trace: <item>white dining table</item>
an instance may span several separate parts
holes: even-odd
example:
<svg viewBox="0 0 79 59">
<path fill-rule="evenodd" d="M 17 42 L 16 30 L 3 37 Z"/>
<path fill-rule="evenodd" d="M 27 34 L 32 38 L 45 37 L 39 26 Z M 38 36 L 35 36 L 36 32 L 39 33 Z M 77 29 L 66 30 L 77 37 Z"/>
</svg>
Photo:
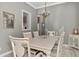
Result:
<svg viewBox="0 0 79 59">
<path fill-rule="evenodd" d="M 47 56 L 50 56 L 52 48 L 53 48 L 55 44 L 58 39 L 58 36 L 37 36 L 39 37 L 35 37 L 29 40 L 30 46 L 30 48 L 36 49 L 44 52 L 44 54 L 45 52 Z"/>
</svg>

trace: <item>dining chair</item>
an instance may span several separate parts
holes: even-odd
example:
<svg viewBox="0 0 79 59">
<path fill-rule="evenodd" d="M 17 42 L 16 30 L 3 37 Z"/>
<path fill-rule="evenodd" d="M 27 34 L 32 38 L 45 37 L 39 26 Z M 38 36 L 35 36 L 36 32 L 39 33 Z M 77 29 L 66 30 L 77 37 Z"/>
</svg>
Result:
<svg viewBox="0 0 79 59">
<path fill-rule="evenodd" d="M 29 42 L 29 38 L 18 38 L 10 36 L 9 37 L 11 42 L 13 53 L 14 57 L 23 57 L 27 54 L 26 53 L 28 50 L 27 56 L 30 57 L 30 49 Z M 26 44 L 27 46 L 27 51 L 26 49 L 26 48 L 23 47 L 23 44 Z"/>
<path fill-rule="evenodd" d="M 41 52 L 43 51 L 37 50 L 37 51 L 35 55 L 32 55 L 30 46 L 29 42 L 29 38 L 18 38 L 11 36 L 9 36 L 12 47 L 13 55 L 15 57 L 28 57 L 26 56 L 31 57 L 41 57 L 45 56 L 45 53 Z M 33 52 L 33 51 L 32 50 L 32 52 Z"/>
<path fill-rule="evenodd" d="M 32 39 L 32 33 L 30 32 L 27 32 L 23 33 L 24 38 L 27 38 L 25 37 Z M 31 54 L 35 54 L 34 55 L 38 52 L 37 51 L 36 49 L 32 49 L 31 47 Z M 35 36 L 39 35 L 38 34 L 38 32 L 34 32 Z"/>
<path fill-rule="evenodd" d="M 54 31 L 48 31 L 48 35 L 50 36 L 54 36 L 56 32 Z"/>
<path fill-rule="evenodd" d="M 54 46 L 52 50 L 53 55 L 55 55 L 57 57 L 61 55 L 62 51 L 62 47 L 63 45 L 65 32 L 62 32 L 60 36 L 58 36 L 58 40 Z"/>
<path fill-rule="evenodd" d="M 30 32 L 25 32 L 24 34 L 23 32 L 24 39 L 26 37 L 32 39 L 32 33 Z"/>
<path fill-rule="evenodd" d="M 59 36 L 61 36 L 64 32 L 65 34 L 64 27 L 61 27 L 58 32 L 59 33 L 55 33 Z M 54 44 L 58 45 L 58 39 L 57 42 Z"/>
<path fill-rule="evenodd" d="M 64 27 L 61 27 L 58 32 L 59 32 L 59 35 L 63 34 L 61 33 L 64 32 Z"/>
<path fill-rule="evenodd" d="M 62 49 L 64 41 L 64 38 L 65 32 L 62 32 L 60 36 L 59 35 L 59 39 L 57 49 L 57 53 L 56 57 L 62 56 L 61 55 L 63 50 Z"/>
<path fill-rule="evenodd" d="M 34 31 L 33 34 L 34 32 L 34 37 L 38 37 L 39 35 L 38 31 Z"/>
</svg>

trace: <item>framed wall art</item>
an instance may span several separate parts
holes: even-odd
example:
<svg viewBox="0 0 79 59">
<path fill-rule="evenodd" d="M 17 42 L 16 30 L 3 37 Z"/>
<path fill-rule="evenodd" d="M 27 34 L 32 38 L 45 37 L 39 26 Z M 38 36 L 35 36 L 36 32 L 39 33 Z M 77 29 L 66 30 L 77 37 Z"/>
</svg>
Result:
<svg viewBox="0 0 79 59">
<path fill-rule="evenodd" d="M 4 24 L 3 24 L 5 28 L 14 28 L 14 25 L 15 15 L 11 13 L 3 11 L 3 20 Z"/>
</svg>

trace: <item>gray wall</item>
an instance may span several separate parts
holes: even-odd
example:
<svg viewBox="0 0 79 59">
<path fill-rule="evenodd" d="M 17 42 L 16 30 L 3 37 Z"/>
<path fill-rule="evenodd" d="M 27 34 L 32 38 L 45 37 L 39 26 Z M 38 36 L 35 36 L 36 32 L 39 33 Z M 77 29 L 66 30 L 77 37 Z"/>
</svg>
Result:
<svg viewBox="0 0 79 59">
<path fill-rule="evenodd" d="M 78 4 L 76 3 L 74 2 L 75 3 L 69 2 L 67 3 L 66 3 L 58 5 L 52 6 L 47 8 L 48 11 L 50 11 L 50 15 L 49 15 L 47 20 L 46 21 L 46 25 L 48 30 L 54 30 L 58 31 L 62 26 L 64 26 L 66 34 L 65 43 L 67 43 L 68 37 L 67 38 L 68 35 L 67 34 L 72 32 L 72 30 L 76 25 L 77 27 L 78 21 L 77 23 L 78 19 L 77 21 L 77 14 L 78 16 L 77 11 L 79 13 L 77 9 L 79 9 L 79 7 L 78 8 L 77 6 L 79 3 Z M 43 9 L 44 8 L 40 9 L 37 10 L 39 14 Z"/>
<path fill-rule="evenodd" d="M 11 3 L 5 2 L 0 2 L 0 48 L 2 48 L 2 51 L 0 51 L 0 54 L 5 52 L 11 50 L 10 46 L 10 42 L 8 36 L 11 35 L 19 37 L 20 37 L 24 36 L 22 34 L 22 27 L 21 29 L 22 23 L 22 9 L 24 9 L 32 13 L 32 18 L 31 20 L 32 24 L 31 22 L 32 25 L 31 26 L 32 30 L 36 30 L 36 25 L 37 27 L 36 22 L 36 17 L 37 13 L 43 10 L 44 9 L 40 9 L 36 10 L 31 7 L 23 2 L 22 3 L 20 2 L 14 2 L 16 3 L 9 2 Z M 66 3 L 62 4 L 53 6 L 47 8 L 48 11 L 50 11 L 50 15 L 49 15 L 47 20 L 46 21 L 46 25 L 48 30 L 54 30 L 58 31 L 63 25 L 65 27 L 65 31 L 66 33 L 70 33 L 74 27 L 79 25 L 78 21 L 79 22 L 78 18 L 79 20 L 78 14 L 79 16 L 79 11 L 78 13 L 79 7 L 79 3 Z M 14 29 L 8 29 L 4 28 L 3 23 L 2 15 L 2 11 L 5 11 L 15 14 L 15 24 L 13 25 L 15 25 Z M 67 43 L 68 38 L 66 38 L 65 41 Z"/>
<path fill-rule="evenodd" d="M 34 9 L 30 6 L 23 2 L 9 2 L 11 3 L 7 2 L 0 2 L 0 48 L 2 48 L 2 51 L 0 51 L 0 55 L 1 54 L 10 50 L 11 50 L 10 45 L 11 45 L 9 40 L 8 36 L 11 35 L 18 37 L 22 37 L 23 36 L 22 33 L 22 9 L 23 9 L 32 13 L 32 29 L 35 30 L 34 26 L 35 28 L 35 21 L 34 23 L 36 11 L 34 10 L 36 9 Z M 14 27 L 14 29 L 8 29 L 4 28 L 3 24 L 2 11 L 4 11 L 15 14 Z"/>
<path fill-rule="evenodd" d="M 76 11 L 77 15 L 77 26 L 79 26 L 79 2 L 76 2 L 76 9 L 77 13 Z"/>
</svg>

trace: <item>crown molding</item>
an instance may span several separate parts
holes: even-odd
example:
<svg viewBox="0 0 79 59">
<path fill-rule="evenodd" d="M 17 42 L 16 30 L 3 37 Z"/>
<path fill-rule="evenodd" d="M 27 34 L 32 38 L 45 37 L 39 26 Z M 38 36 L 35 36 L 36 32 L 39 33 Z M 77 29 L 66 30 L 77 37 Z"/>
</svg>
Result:
<svg viewBox="0 0 79 59">
<path fill-rule="evenodd" d="M 57 5 L 62 4 L 67 2 L 57 2 L 59 3 L 54 3 L 46 5 L 46 7 L 54 6 Z M 35 8 L 37 9 L 40 9 L 45 7 L 44 5 L 40 7 Z"/>
<path fill-rule="evenodd" d="M 46 7 L 54 6 L 57 5 L 62 4 L 67 2 L 58 2 L 56 3 L 48 4 Z M 46 6 L 44 5 L 40 7 L 36 7 L 30 3 L 28 2 L 26 2 L 26 3 L 35 9 L 40 9 L 45 7 Z"/>
<path fill-rule="evenodd" d="M 27 4 L 34 8 L 35 9 L 37 9 L 37 7 L 36 7 L 30 3 L 28 2 L 25 3 Z"/>
</svg>

